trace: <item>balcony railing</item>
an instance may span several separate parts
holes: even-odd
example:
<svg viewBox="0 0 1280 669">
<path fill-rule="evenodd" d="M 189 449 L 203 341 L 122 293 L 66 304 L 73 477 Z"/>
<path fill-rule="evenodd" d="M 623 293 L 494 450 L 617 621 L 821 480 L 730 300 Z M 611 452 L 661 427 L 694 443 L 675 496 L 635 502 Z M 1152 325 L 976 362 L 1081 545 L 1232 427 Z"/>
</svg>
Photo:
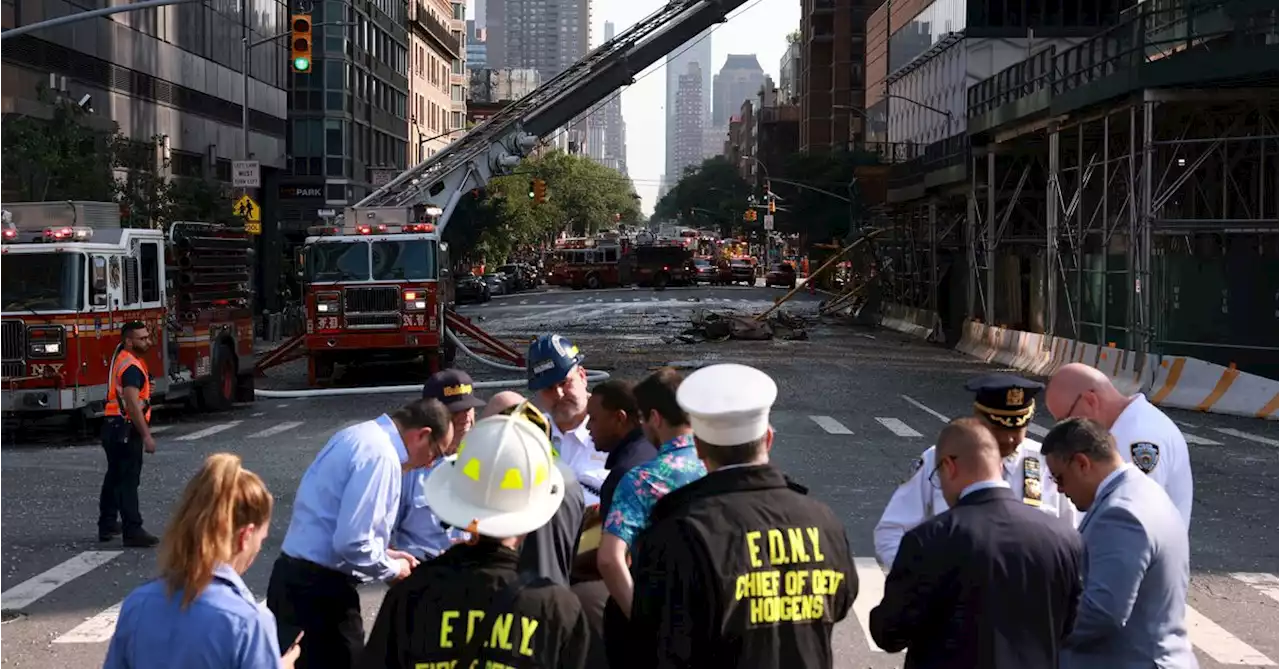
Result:
<svg viewBox="0 0 1280 669">
<path fill-rule="evenodd" d="M 462 58 L 463 54 L 460 45 L 459 40 L 454 37 L 449 27 L 438 20 L 420 3 L 414 3 L 412 6 L 414 10 L 410 21 L 416 23 L 435 41 L 447 52 L 457 58 Z"/>
<path fill-rule="evenodd" d="M 1275 0 L 1194 0 L 1167 4 L 1156 0 L 1140 3 L 1141 10 L 1113 27 L 1071 48 L 1062 51 L 1050 50 L 1031 57 L 975 84 L 968 90 L 968 117 L 973 118 L 1042 92 L 1051 100 L 1071 91 L 1120 73 L 1134 72 L 1141 66 L 1182 52 L 1199 51 L 1220 51 L 1233 45 L 1275 44 L 1277 39 L 1277 20 Z"/>
<path fill-rule="evenodd" d="M 890 167 L 889 188 L 903 188 L 923 181 L 927 175 L 945 169 L 966 164 L 969 156 L 970 143 L 968 135 L 963 133 L 926 145 L 914 145 L 920 148 L 916 156 L 911 159 L 894 164 Z"/>
</svg>

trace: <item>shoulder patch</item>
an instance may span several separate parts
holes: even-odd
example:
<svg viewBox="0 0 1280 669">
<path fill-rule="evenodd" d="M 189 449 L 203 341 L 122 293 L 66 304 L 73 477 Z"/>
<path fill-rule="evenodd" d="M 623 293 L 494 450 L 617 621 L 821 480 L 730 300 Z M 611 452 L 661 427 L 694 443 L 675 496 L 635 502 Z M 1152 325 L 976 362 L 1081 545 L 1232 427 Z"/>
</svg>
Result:
<svg viewBox="0 0 1280 669">
<path fill-rule="evenodd" d="M 1130 445 L 1130 452 L 1132 463 L 1144 473 L 1149 474 L 1157 467 L 1160 457 L 1159 445 L 1149 442 L 1136 442 Z"/>
<path fill-rule="evenodd" d="M 922 467 L 924 463 L 923 458 L 914 458 L 904 478 L 901 480 L 900 485 L 910 481 Z"/>
</svg>

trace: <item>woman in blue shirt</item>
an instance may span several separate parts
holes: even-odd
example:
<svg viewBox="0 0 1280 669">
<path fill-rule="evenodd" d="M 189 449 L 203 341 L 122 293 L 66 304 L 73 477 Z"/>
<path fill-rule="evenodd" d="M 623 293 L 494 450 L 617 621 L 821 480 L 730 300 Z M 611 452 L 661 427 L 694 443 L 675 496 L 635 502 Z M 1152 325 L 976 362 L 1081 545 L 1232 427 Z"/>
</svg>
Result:
<svg viewBox="0 0 1280 669">
<path fill-rule="evenodd" d="M 137 589 L 125 598 L 103 669 L 210 669 L 291 668 L 300 652 L 296 644 L 281 658 L 274 616 L 266 608 L 258 605 L 241 578 L 258 555 L 267 532 L 274 500 L 259 476 L 243 468 L 239 456 L 223 453 L 211 455 L 185 489 L 162 541 L 159 558 L 161 577 Z"/>
</svg>

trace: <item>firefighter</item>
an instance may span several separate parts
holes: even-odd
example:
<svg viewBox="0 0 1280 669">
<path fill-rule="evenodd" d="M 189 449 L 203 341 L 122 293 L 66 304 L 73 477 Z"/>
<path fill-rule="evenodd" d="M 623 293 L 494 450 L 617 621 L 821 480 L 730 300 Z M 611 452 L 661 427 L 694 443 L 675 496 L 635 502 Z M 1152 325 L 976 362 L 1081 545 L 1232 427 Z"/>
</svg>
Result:
<svg viewBox="0 0 1280 669">
<path fill-rule="evenodd" d="M 1004 477 L 1019 500 L 1075 528 L 1081 516 L 1064 496 L 1060 495 L 1056 485 L 1050 476 L 1038 442 L 1027 438 L 1027 430 L 1035 411 L 1035 398 L 1044 384 L 1008 374 L 988 374 L 969 380 L 965 389 L 975 394 L 974 413 L 993 433 L 999 445 Z M 911 473 L 893 494 L 874 530 L 874 543 L 878 559 L 885 568 L 892 568 L 902 538 L 906 533 L 929 518 L 943 513 L 948 507 L 939 484 L 935 449 L 932 445 L 913 461 Z"/>
<path fill-rule="evenodd" d="M 150 332 L 143 322 L 134 321 L 125 324 L 122 330 L 122 340 L 113 359 L 108 386 L 102 441 L 107 460 L 107 468 L 102 485 L 99 504 L 100 512 L 98 527 L 99 541 L 107 542 L 123 534 L 122 542 L 125 547 L 153 548 L 160 540 L 144 530 L 140 512 L 138 492 L 144 455 L 155 453 L 156 444 L 149 427 L 153 383 L 143 356 L 151 346 Z"/>
<path fill-rule="evenodd" d="M 566 482 L 554 462 L 546 432 L 516 412 L 483 419 L 474 425 L 456 459 L 435 468 L 426 483 L 426 500 L 444 522 L 467 529 L 473 539 L 455 545 L 432 561 L 421 564 L 407 579 L 393 586 L 385 597 L 359 665 L 371 669 L 411 669 L 415 667 L 516 666 L 579 669 L 585 666 L 588 644 L 587 623 L 578 600 L 566 587 L 544 578 L 521 575 L 519 546 L 526 535 L 547 524 L 561 506 Z"/>
<path fill-rule="evenodd" d="M 633 550 L 634 598 L 631 615 L 631 657 L 635 667 L 832 667 L 831 635 L 833 626 L 847 616 L 859 585 L 843 525 L 826 505 L 808 497 L 806 489 L 786 479 L 768 460 L 774 434 L 769 424 L 769 413 L 778 391 L 773 379 L 757 369 L 737 364 L 716 364 L 689 374 L 677 391 L 678 404 L 690 418 L 696 451 L 710 473 L 664 496 L 652 509 L 649 528 L 640 533 Z"/>
</svg>

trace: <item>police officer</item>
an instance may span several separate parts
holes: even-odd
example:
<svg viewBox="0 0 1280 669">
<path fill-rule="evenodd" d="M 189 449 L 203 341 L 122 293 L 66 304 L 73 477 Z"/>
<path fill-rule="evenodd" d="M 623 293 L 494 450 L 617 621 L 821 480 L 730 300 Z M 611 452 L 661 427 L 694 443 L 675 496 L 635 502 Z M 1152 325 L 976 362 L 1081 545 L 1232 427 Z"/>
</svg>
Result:
<svg viewBox="0 0 1280 669">
<path fill-rule="evenodd" d="M 831 631 L 847 615 L 859 587 L 843 526 L 827 506 L 807 496 L 804 488 L 787 480 L 768 460 L 774 437 L 768 414 L 777 394 L 776 383 L 763 372 L 743 365 L 723 364 L 702 368 L 687 377 L 676 392 L 679 405 L 690 417 L 697 452 L 710 473 L 662 497 L 653 508 L 649 527 L 638 536 L 633 553 L 634 598 L 631 617 L 634 667 L 832 667 Z"/>
<path fill-rule="evenodd" d="M 474 423 L 476 409 L 483 407 L 485 403 L 475 396 L 472 378 L 463 370 L 449 369 L 434 373 L 424 384 L 423 397 L 441 402 L 451 412 L 453 435 L 451 442 L 434 461 L 425 467 L 411 470 L 405 474 L 402 483 L 400 508 L 392 541 L 393 547 L 421 559 L 432 559 L 448 548 L 453 538 L 427 504 L 425 494 L 425 482 L 430 473 L 456 451 Z"/>
<path fill-rule="evenodd" d="M 343 429 L 331 438 L 302 476 L 293 504 L 289 526 L 268 584 L 267 605 L 277 618 L 279 645 L 286 648 L 303 631 L 298 669 L 353 668 L 365 639 L 357 583 L 373 580 L 394 581 L 407 577 L 418 562 L 412 555 L 388 547 L 400 499 L 403 472 L 432 463 L 452 440 L 450 412 L 437 400 L 421 399 L 372 420 Z"/>
<path fill-rule="evenodd" d="M 529 390 L 535 394 L 535 403 L 552 419 L 552 446 L 560 461 L 573 470 L 584 489 L 587 506 L 598 504 L 600 491 L 608 474 L 606 464 L 607 454 L 597 452 L 587 427 L 589 398 L 586 370 L 581 364 L 584 358 L 576 345 L 560 334 L 541 335 L 530 345 L 526 358 Z"/>
<path fill-rule="evenodd" d="M 966 384 L 966 390 L 975 393 L 974 414 L 984 422 L 996 438 L 1002 459 L 1004 481 L 1010 484 L 1016 498 L 1075 527 L 1079 521 L 1078 511 L 1058 490 L 1049 473 L 1038 442 L 1027 438 L 1027 430 L 1035 411 L 1035 397 L 1044 384 L 1008 374 L 990 374 L 972 379 Z M 874 530 L 874 541 L 878 559 L 887 568 L 892 567 L 903 535 L 921 523 L 947 510 L 948 506 L 937 483 L 935 447 L 930 446 L 913 462 L 911 475 L 895 491 Z"/>
<path fill-rule="evenodd" d="M 1122 458 L 1149 476 L 1163 487 L 1181 514 L 1185 524 L 1189 529 L 1194 497 L 1194 482 L 1189 451 L 1185 438 L 1174 422 L 1141 393 L 1129 397 L 1120 392 L 1102 372 L 1085 364 L 1071 363 L 1060 368 L 1050 380 L 1045 399 L 1047 407 L 1058 421 L 1078 416 L 1091 419 L 1107 427 L 1114 438 Z"/>
<path fill-rule="evenodd" d="M 102 438 L 107 464 L 100 495 L 100 514 L 98 524 L 99 541 L 107 542 L 123 534 L 122 544 L 127 547 L 154 547 L 160 540 L 144 530 L 139 505 L 138 491 L 144 453 L 155 453 L 156 443 L 150 432 L 152 381 L 143 356 L 151 347 L 150 332 L 145 324 L 135 321 L 123 326 L 121 343 L 113 360 L 109 379 Z"/>
<path fill-rule="evenodd" d="M 586 618 L 576 597 L 565 587 L 543 578 L 522 576 L 518 570 L 520 542 L 527 534 L 546 524 L 560 507 L 566 484 L 552 457 L 546 433 L 518 414 L 486 417 L 474 426 L 457 458 L 436 468 L 426 482 L 427 501 L 445 523 L 468 529 L 474 539 L 456 545 L 432 561 L 424 563 L 405 580 L 393 586 L 384 599 L 359 666 L 370 669 L 413 669 L 417 667 L 536 667 L 580 669 L 584 667 L 588 643 Z"/>
</svg>

